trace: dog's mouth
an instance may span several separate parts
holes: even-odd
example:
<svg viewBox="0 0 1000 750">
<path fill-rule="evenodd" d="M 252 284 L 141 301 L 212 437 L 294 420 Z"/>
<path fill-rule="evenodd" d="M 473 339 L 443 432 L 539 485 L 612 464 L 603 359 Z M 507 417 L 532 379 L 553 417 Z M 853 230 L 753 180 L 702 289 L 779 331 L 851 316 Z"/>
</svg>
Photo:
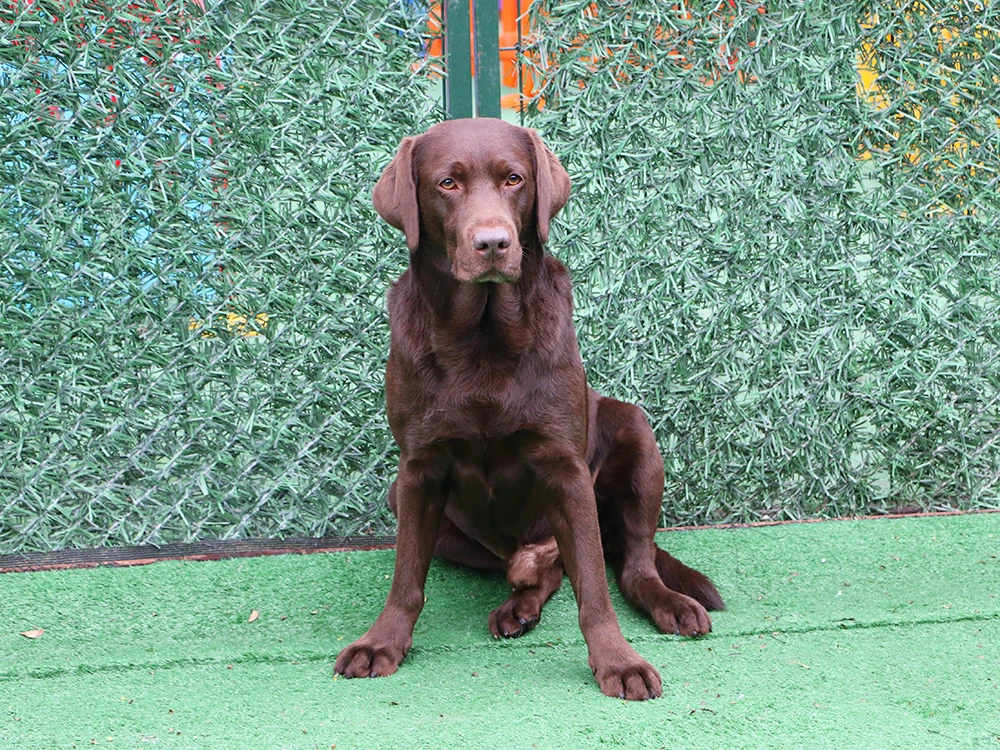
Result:
<svg viewBox="0 0 1000 750">
<path fill-rule="evenodd" d="M 469 258 L 463 263 L 460 258 L 456 258 L 452 261 L 451 274 L 458 281 L 479 284 L 491 284 L 517 282 L 520 277 L 520 256 L 514 258 L 495 259 L 491 262 L 478 258 Z"/>
<path fill-rule="evenodd" d="M 473 283 L 481 284 L 490 283 L 502 283 L 516 281 L 517 279 L 506 274 L 495 268 L 488 270 L 484 273 L 472 279 Z"/>
</svg>

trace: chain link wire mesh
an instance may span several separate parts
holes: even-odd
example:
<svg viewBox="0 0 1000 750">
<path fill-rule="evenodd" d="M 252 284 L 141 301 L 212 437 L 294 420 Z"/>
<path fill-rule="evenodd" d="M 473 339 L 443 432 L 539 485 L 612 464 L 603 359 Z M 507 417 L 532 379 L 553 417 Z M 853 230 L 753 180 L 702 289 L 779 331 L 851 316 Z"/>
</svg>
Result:
<svg viewBox="0 0 1000 750">
<path fill-rule="evenodd" d="M 0 553 L 219 538 L 382 533 L 393 528 L 384 500 L 396 459 L 383 413 L 382 375 L 388 342 L 383 295 L 406 263 L 405 245 L 373 214 L 369 191 L 400 139 L 439 120 L 437 62 L 427 58 L 428 8 L 399 0 L 136 0 L 1 0 L 0 13 Z M 519 117 L 542 133 L 572 174 L 575 192 L 552 232 L 551 248 L 574 272 L 581 343 L 591 381 L 602 392 L 642 404 L 656 430 L 667 464 L 664 523 L 722 522 L 890 511 L 909 504 L 927 509 L 997 507 L 1000 472 L 1000 302 L 997 12 L 991 4 L 747 3 L 603 3 L 536 1 L 520 58 L 533 102 Z"/>
</svg>

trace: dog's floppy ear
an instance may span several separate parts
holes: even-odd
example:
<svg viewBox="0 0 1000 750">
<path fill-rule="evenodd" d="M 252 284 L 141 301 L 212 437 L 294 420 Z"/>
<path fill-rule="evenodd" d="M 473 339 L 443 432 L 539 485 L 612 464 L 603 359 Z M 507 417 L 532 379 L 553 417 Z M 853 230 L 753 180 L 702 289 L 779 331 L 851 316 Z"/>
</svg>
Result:
<svg viewBox="0 0 1000 750">
<path fill-rule="evenodd" d="M 557 158 L 542 141 L 536 131 L 529 130 L 533 146 L 536 176 L 535 183 L 535 208 L 537 229 L 540 242 L 544 244 L 548 238 L 550 221 L 567 202 L 570 191 L 570 180 L 568 174 Z"/>
<path fill-rule="evenodd" d="M 403 139 L 395 157 L 384 169 L 373 191 L 373 205 L 380 216 L 392 226 L 404 232 L 408 247 L 411 253 L 416 251 L 419 245 L 419 212 L 416 186 L 413 176 L 413 152 L 417 137 L 408 137 Z"/>
</svg>

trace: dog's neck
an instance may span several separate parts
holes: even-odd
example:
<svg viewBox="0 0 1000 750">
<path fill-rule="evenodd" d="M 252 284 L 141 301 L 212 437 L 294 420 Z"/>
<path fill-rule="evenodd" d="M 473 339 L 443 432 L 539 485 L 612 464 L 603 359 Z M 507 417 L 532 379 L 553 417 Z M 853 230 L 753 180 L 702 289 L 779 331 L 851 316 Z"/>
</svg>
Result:
<svg viewBox="0 0 1000 750">
<path fill-rule="evenodd" d="M 435 350 L 447 349 L 492 360 L 519 358 L 533 346 L 534 340 L 530 301 L 534 294 L 539 274 L 543 272 L 542 251 L 526 249 L 522 263 L 521 276 L 516 282 L 490 283 L 459 282 L 431 253 L 418 252 L 411 259 L 411 268 L 424 301 L 436 320 L 435 333 Z"/>
</svg>

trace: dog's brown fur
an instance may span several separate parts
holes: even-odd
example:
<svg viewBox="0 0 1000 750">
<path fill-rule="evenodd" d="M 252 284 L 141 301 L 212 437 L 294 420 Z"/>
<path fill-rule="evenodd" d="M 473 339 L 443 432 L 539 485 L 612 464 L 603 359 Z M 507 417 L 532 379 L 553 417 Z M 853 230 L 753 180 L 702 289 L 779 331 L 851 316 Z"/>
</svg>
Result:
<svg viewBox="0 0 1000 750">
<path fill-rule="evenodd" d="M 423 606 L 425 579 L 432 554 L 479 568 L 505 570 L 513 590 L 510 598 L 490 614 L 489 629 L 495 637 L 517 637 L 538 624 L 542 606 L 561 584 L 564 567 L 574 589 L 591 667 L 604 694 L 642 700 L 661 694 L 660 675 L 623 639 L 611 603 L 604 566 L 606 557 L 628 602 L 648 613 L 663 632 L 697 636 L 712 629 L 706 609 L 722 609 L 722 599 L 709 579 L 654 546 L 663 488 L 663 464 L 652 432 L 639 407 L 600 396 L 587 386 L 573 325 L 570 279 L 564 266 L 544 251 L 551 220 L 567 201 L 570 185 L 567 173 L 536 133 L 495 119 L 445 121 L 421 136 L 406 138 L 374 189 L 374 205 L 383 219 L 405 232 L 411 266 L 389 293 L 391 346 L 386 376 L 388 419 L 401 452 L 398 475 L 388 495 L 399 522 L 395 572 L 385 608 L 367 633 L 337 656 L 335 671 L 349 677 L 391 675 L 411 647 L 413 626 Z"/>
</svg>

